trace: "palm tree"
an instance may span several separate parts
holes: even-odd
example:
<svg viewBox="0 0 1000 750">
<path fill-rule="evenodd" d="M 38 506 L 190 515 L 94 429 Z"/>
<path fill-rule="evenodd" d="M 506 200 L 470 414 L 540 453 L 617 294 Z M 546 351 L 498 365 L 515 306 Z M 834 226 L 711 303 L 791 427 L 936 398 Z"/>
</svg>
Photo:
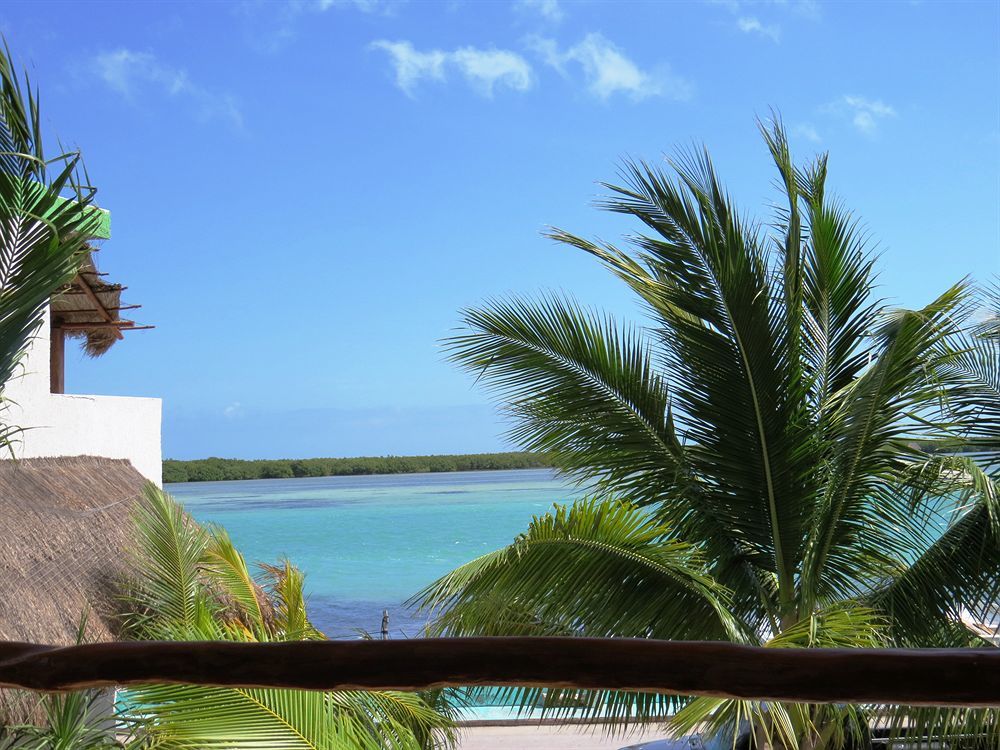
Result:
<svg viewBox="0 0 1000 750">
<path fill-rule="evenodd" d="M 131 691 L 122 719 L 133 730 L 130 747 L 169 750 L 267 748 L 275 750 L 427 750 L 452 744 L 452 722 L 420 694 L 397 692 L 314 692 L 283 689 L 249 689 L 180 685 L 149 685 Z M 245 560 L 223 529 L 199 527 L 167 494 L 149 484 L 135 513 L 137 576 L 126 597 L 125 633 L 142 640 L 219 640 L 258 642 L 324 639 L 307 617 L 302 573 L 287 562 L 278 566 L 261 566 L 261 574 L 254 578 Z"/>
<path fill-rule="evenodd" d="M 643 325 L 625 324 L 562 295 L 497 300 L 464 312 L 464 328 L 446 342 L 451 357 L 499 397 L 512 420 L 511 439 L 525 449 L 547 453 L 562 472 L 589 488 L 592 497 L 535 519 L 513 544 L 458 568 L 415 597 L 418 604 L 437 613 L 435 632 L 448 635 L 553 634 L 674 639 L 720 639 L 776 647 L 986 646 L 963 622 L 1000 601 L 1000 511 L 996 477 L 982 467 L 1000 465 L 1000 346 L 975 326 L 976 292 L 968 281 L 959 282 L 920 310 L 892 310 L 875 296 L 875 259 L 857 219 L 826 192 L 827 156 L 796 168 L 781 123 L 759 127 L 776 167 L 782 200 L 767 225 L 740 212 L 718 178 L 707 151 L 685 153 L 668 163 L 673 174 L 647 163 L 628 161 L 601 207 L 639 220 L 644 227 L 621 247 L 552 229 L 550 238 L 593 255 L 637 296 L 647 316 Z M 597 692 L 577 697 L 591 710 L 621 723 L 675 714 L 673 727 L 732 731 L 749 720 L 762 747 L 833 748 L 866 731 L 861 709 Z M 948 734 L 974 727 L 1000 735 L 996 711 L 921 712 L 881 707 L 893 727 Z M 558 712 L 567 703 L 565 694 L 520 691 L 524 704 L 541 700 Z"/>
<path fill-rule="evenodd" d="M 80 152 L 70 151 L 48 158 L 44 152 L 38 96 L 25 76 L 23 84 L 14 69 L 9 51 L 5 46 L 0 52 L 0 407 L 3 401 L 3 387 L 15 374 L 28 345 L 41 324 L 44 308 L 54 291 L 74 276 L 85 253 L 87 240 L 95 234 L 101 220 L 99 212 L 93 206 L 94 190 L 78 178 L 82 167 Z M 0 420 L 0 447 L 8 446 L 17 433 L 17 428 Z"/>
<path fill-rule="evenodd" d="M 114 738 L 114 722 L 107 705 L 107 692 L 99 689 L 91 689 L 62 693 L 43 693 L 38 700 L 37 710 L 45 718 L 39 725 L 25 724 L 0 727 L 0 750 L 115 750 L 123 747 Z M 76 645 L 83 644 L 89 613 L 85 611 L 77 628 Z"/>
</svg>

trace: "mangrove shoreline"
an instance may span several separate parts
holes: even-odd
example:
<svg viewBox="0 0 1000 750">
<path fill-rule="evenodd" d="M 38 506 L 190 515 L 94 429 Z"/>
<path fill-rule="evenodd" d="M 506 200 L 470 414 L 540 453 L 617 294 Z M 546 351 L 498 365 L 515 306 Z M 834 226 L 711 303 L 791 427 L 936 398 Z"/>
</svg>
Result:
<svg viewBox="0 0 1000 750">
<path fill-rule="evenodd" d="M 479 454 L 294 459 L 271 459 L 249 460 L 211 457 L 206 459 L 188 460 L 166 459 L 163 463 L 163 479 L 164 483 L 340 476 L 503 470 L 548 468 L 553 465 L 544 454 L 525 452 L 503 452 Z"/>
</svg>

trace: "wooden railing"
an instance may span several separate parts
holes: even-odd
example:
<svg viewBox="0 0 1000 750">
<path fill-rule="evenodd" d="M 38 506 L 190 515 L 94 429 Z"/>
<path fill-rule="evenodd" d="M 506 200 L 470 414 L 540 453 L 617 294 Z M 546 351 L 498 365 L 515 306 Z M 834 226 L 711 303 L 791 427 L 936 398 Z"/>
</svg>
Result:
<svg viewBox="0 0 1000 750">
<path fill-rule="evenodd" d="M 45 691 L 143 683 L 170 683 L 335 690 L 418 689 L 443 686 L 504 685 L 622 689 L 666 693 L 818 703 L 880 703 L 951 706 L 1000 706 L 1000 649 L 897 650 L 767 649 L 716 642 L 693 642 L 629 639 L 504 637 L 250 644 L 222 642 L 126 642 L 60 647 L 0 642 L 0 686 Z"/>
</svg>

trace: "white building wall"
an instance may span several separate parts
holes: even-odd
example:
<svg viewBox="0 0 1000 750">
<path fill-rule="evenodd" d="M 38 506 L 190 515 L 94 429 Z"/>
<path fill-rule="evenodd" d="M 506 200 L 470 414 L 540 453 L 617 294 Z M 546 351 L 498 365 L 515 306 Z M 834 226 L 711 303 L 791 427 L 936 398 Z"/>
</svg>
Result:
<svg viewBox="0 0 1000 750">
<path fill-rule="evenodd" d="M 86 455 L 128 459 L 138 471 L 158 485 L 162 482 L 161 427 L 161 400 L 153 398 L 50 393 L 50 358 L 49 313 L 47 310 L 42 328 L 32 344 L 22 365 L 23 374 L 16 376 L 6 386 L 4 395 L 11 403 L 4 421 L 24 429 L 15 448 L 15 455 L 24 458 Z"/>
</svg>

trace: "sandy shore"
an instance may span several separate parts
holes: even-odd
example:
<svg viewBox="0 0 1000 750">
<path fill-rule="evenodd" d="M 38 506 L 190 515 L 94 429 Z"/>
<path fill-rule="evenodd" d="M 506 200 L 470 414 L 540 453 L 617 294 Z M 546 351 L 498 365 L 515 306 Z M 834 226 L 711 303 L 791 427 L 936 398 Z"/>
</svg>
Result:
<svg viewBox="0 0 1000 750">
<path fill-rule="evenodd" d="M 557 726 L 520 726 L 462 727 L 459 750 L 617 750 L 628 745 L 662 738 L 666 736 L 663 730 L 656 727 L 650 727 L 624 737 L 606 737 L 599 727 L 575 725 Z"/>
</svg>

